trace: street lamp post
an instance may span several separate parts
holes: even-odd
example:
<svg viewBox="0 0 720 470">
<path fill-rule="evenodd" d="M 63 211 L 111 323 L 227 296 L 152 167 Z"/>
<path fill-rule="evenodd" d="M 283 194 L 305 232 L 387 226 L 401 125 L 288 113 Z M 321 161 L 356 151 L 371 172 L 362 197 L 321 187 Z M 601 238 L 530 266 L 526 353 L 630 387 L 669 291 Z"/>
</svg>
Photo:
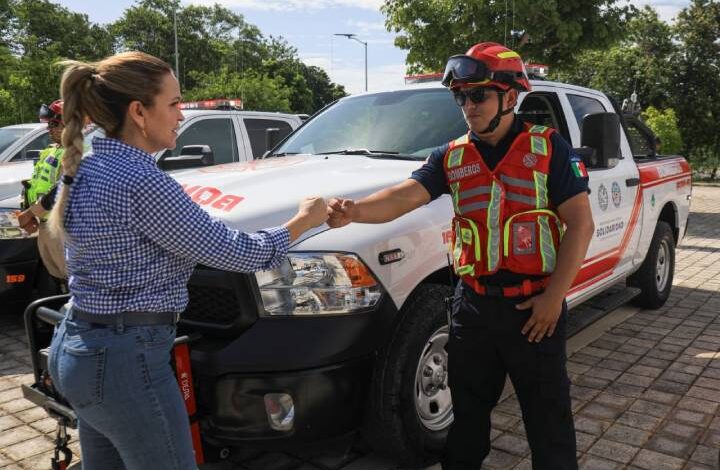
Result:
<svg viewBox="0 0 720 470">
<path fill-rule="evenodd" d="M 180 81 L 179 70 L 179 56 L 178 49 L 177 26 L 177 10 L 174 10 L 173 26 L 174 32 L 174 37 L 175 59 L 175 70 L 176 78 Z"/>
<path fill-rule="evenodd" d="M 365 91 L 368 92 L 368 84 L 367 61 L 367 47 L 368 43 L 358 39 L 356 34 L 352 33 L 336 33 L 335 36 L 343 36 L 349 39 L 355 40 L 357 42 L 363 44 L 364 48 L 364 54 L 365 76 Z"/>
</svg>

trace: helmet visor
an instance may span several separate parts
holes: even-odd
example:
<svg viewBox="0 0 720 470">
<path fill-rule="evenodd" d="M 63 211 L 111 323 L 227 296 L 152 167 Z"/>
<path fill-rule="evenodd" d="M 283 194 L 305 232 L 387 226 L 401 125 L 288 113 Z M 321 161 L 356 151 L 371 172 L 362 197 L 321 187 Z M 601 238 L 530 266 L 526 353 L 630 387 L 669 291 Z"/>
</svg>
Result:
<svg viewBox="0 0 720 470">
<path fill-rule="evenodd" d="M 47 122 L 51 121 L 62 122 L 62 116 L 53 111 L 48 105 L 42 104 L 39 110 L 38 115 L 40 122 Z"/>
<path fill-rule="evenodd" d="M 457 55 L 451 57 L 447 62 L 442 81 L 442 86 L 450 87 L 453 81 L 458 81 L 468 83 L 481 83 L 487 81 L 492 77 L 486 64 L 472 57 L 464 55 Z"/>
</svg>

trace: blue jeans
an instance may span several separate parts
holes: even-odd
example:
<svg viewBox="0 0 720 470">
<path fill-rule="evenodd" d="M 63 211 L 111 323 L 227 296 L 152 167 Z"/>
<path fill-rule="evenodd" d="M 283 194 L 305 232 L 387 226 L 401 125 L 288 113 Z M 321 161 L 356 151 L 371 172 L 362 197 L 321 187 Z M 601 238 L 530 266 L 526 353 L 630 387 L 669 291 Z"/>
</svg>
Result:
<svg viewBox="0 0 720 470">
<path fill-rule="evenodd" d="M 188 418 L 176 379 L 170 364 L 170 355 L 175 337 L 175 327 L 171 325 L 153 326 L 99 326 L 74 318 L 71 310 L 56 328 L 51 343 L 48 368 L 55 387 L 71 404 L 77 415 L 84 470 L 139 470 L 152 469 L 183 470 L 196 469 Z"/>
</svg>

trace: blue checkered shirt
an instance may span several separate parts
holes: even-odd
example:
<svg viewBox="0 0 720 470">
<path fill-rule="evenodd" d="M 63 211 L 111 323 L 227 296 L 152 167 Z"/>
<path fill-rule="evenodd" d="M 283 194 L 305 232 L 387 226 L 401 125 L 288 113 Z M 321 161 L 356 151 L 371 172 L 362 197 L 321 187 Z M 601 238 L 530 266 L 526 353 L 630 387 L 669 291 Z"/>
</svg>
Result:
<svg viewBox="0 0 720 470">
<path fill-rule="evenodd" d="M 276 227 L 252 233 L 246 233 L 228 228 L 220 221 L 214 220 L 187 195 L 178 183 L 158 168 L 152 155 L 114 139 L 97 137 L 93 141 L 93 152 L 82 160 L 70 192 L 65 216 L 67 265 L 72 302 L 75 307 L 91 313 L 107 314 L 125 311 L 178 312 L 184 310 L 188 302 L 187 283 L 196 263 L 224 270 L 248 272 L 273 268 L 281 263 L 288 251 L 289 233 L 285 227 Z"/>
</svg>

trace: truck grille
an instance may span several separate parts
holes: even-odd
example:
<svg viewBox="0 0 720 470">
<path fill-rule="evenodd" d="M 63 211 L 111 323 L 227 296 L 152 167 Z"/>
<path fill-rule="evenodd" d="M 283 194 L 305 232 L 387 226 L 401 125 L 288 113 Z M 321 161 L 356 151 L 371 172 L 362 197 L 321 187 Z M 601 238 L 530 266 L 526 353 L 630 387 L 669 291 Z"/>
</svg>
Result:
<svg viewBox="0 0 720 470">
<path fill-rule="evenodd" d="M 223 325 L 231 325 L 239 314 L 239 300 L 233 290 L 220 287 L 209 287 L 188 285 L 189 301 L 188 307 L 181 317 L 186 320 Z"/>
<path fill-rule="evenodd" d="M 224 271 L 198 266 L 194 271 L 188 284 L 189 303 L 182 315 L 180 323 L 188 329 L 201 331 L 234 334 L 238 333 L 250 327 L 258 319 L 258 306 L 253 293 L 252 281 L 248 275 Z"/>
</svg>

